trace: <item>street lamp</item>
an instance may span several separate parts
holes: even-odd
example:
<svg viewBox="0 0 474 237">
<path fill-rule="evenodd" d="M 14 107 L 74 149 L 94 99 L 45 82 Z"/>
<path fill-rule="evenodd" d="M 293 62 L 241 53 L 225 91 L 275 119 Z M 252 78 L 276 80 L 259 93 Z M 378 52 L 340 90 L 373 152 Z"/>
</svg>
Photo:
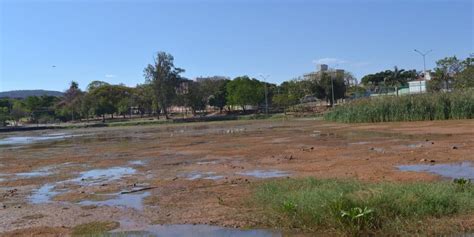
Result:
<svg viewBox="0 0 474 237">
<path fill-rule="evenodd" d="M 431 52 L 433 51 L 431 50 L 429 50 L 425 52 L 424 53 L 416 49 L 414 49 L 414 51 L 421 55 L 423 58 L 424 71 L 423 71 L 425 75 L 426 73 L 426 63 L 425 59 L 426 55 L 427 55 Z"/>
<path fill-rule="evenodd" d="M 259 76 L 263 79 L 264 83 L 265 95 L 265 112 L 267 116 L 268 114 L 268 106 L 267 91 L 267 85 L 266 80 L 269 76 L 268 74 L 266 75 L 260 74 Z"/>
</svg>

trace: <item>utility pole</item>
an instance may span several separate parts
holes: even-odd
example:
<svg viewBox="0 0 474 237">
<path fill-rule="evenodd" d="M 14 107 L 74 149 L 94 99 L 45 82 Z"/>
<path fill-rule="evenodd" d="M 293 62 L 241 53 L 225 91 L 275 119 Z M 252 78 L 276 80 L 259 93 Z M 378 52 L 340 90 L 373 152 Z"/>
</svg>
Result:
<svg viewBox="0 0 474 237">
<path fill-rule="evenodd" d="M 425 61 L 426 55 L 427 55 L 431 52 L 433 51 L 431 50 L 429 50 L 425 52 L 424 53 L 416 49 L 414 49 L 414 51 L 421 55 L 423 58 L 423 72 L 425 76 L 426 72 L 426 59 Z"/>
<path fill-rule="evenodd" d="M 268 117 L 268 105 L 267 90 L 267 85 L 266 80 L 269 76 L 270 75 L 266 75 L 260 74 L 260 76 L 263 80 L 264 81 L 265 97 L 265 113 Z"/>
</svg>

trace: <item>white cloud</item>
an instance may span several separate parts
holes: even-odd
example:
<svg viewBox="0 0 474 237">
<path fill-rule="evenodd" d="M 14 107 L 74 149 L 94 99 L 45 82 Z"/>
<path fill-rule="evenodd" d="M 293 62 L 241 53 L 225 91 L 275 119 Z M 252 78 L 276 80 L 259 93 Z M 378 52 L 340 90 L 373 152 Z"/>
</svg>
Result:
<svg viewBox="0 0 474 237">
<path fill-rule="evenodd" d="M 322 59 L 314 60 L 313 59 L 313 63 L 320 64 L 326 64 L 330 65 L 339 64 L 343 64 L 347 63 L 347 61 L 342 59 L 334 58 L 320 58 Z"/>
<path fill-rule="evenodd" d="M 114 78 L 117 76 L 113 74 L 106 74 L 105 77 L 108 78 Z"/>
</svg>

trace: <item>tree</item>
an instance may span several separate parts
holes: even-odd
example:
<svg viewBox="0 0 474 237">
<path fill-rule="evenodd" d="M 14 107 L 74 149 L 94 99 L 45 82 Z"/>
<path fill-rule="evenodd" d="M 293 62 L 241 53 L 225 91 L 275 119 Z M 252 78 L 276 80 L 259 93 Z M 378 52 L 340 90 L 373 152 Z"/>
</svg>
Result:
<svg viewBox="0 0 474 237">
<path fill-rule="evenodd" d="M 194 116 L 198 110 L 202 110 L 205 109 L 207 102 L 207 98 L 205 94 L 201 82 L 187 81 L 187 91 L 181 95 L 184 106 L 192 108 L 190 109 Z"/>
<path fill-rule="evenodd" d="M 394 88 L 396 91 L 398 87 L 407 86 L 408 81 L 415 79 L 418 75 L 416 70 L 409 70 L 399 69 L 398 67 L 394 67 L 394 70 L 387 70 L 383 71 L 373 74 L 369 74 L 365 76 L 361 79 L 361 84 L 365 87 L 370 90 L 381 91 L 385 91 L 390 88 Z"/>
<path fill-rule="evenodd" d="M 172 55 L 165 52 L 158 52 L 153 65 L 149 64 L 144 70 L 144 75 L 148 83 L 152 84 L 154 90 L 155 98 L 166 118 L 168 119 L 168 113 L 167 109 L 171 104 L 176 95 L 176 88 L 178 84 L 180 78 L 179 74 L 184 72 L 184 70 L 174 66 L 174 59 Z"/>
<path fill-rule="evenodd" d="M 317 98 L 322 99 L 326 99 L 326 101 L 329 101 L 331 106 L 335 103 L 334 102 L 332 98 L 333 91 L 334 89 L 334 98 L 335 100 L 339 99 L 344 98 L 345 93 L 346 89 L 345 83 L 343 75 L 330 75 L 327 73 L 322 73 L 321 78 L 318 83 L 316 87 L 315 94 Z"/>
<path fill-rule="evenodd" d="M 450 57 L 446 57 L 437 61 L 433 80 L 430 84 L 431 89 L 435 90 L 439 90 L 443 89 L 448 90 L 450 89 L 450 84 L 453 82 L 455 75 L 463 71 L 466 65 L 460 60 L 455 56 Z"/>
<path fill-rule="evenodd" d="M 7 125 L 7 121 L 11 118 L 10 116 L 10 112 L 12 108 L 12 102 L 8 99 L 0 99 L 0 126 L 5 126 Z"/>
<path fill-rule="evenodd" d="M 119 100 L 116 106 L 118 114 L 123 116 L 123 118 L 125 118 L 127 114 L 131 113 L 130 112 L 131 106 L 131 98 L 128 96 L 127 96 L 120 99 Z"/>
<path fill-rule="evenodd" d="M 82 98 L 84 94 L 79 88 L 78 82 L 72 81 L 68 90 L 66 90 L 62 99 L 58 105 L 58 109 L 60 114 L 62 114 L 65 118 L 69 116 L 71 119 L 73 121 L 81 115 L 81 110 Z M 95 82 L 92 82 L 89 86 L 93 83 Z"/>
<path fill-rule="evenodd" d="M 392 88 L 395 88 L 395 90 L 398 96 L 398 89 L 399 87 L 407 85 L 408 81 L 408 80 L 413 79 L 417 77 L 417 75 L 416 71 L 412 70 L 406 71 L 404 69 L 400 69 L 399 70 L 397 66 L 395 66 L 393 71 L 390 71 L 386 77 L 384 79 L 384 86 Z"/>
<path fill-rule="evenodd" d="M 229 105 L 236 105 L 241 107 L 245 113 L 245 105 L 258 105 L 264 98 L 264 88 L 263 84 L 259 81 L 255 79 L 251 79 L 247 76 L 241 76 L 243 77 L 238 77 L 231 81 L 227 83 L 226 89 L 227 91 L 227 100 Z"/>
<path fill-rule="evenodd" d="M 468 65 L 463 71 L 455 75 L 454 80 L 454 88 L 456 89 L 460 89 L 473 88 L 474 86 L 474 65 Z"/>
<path fill-rule="evenodd" d="M 208 103 L 210 106 L 217 107 L 219 110 L 221 114 L 223 109 L 226 106 L 227 102 L 227 92 L 226 88 L 228 83 L 230 80 L 226 78 L 222 79 L 220 79 L 204 80 L 199 83 L 201 83 L 204 95 L 207 97 Z"/>
<path fill-rule="evenodd" d="M 348 88 L 347 87 L 346 93 L 346 97 L 358 98 L 361 97 L 365 96 L 365 95 L 367 91 L 365 87 L 359 86 L 353 86 Z"/>
<path fill-rule="evenodd" d="M 154 97 L 153 88 L 151 84 L 140 84 L 142 85 L 137 85 L 132 91 L 132 98 L 131 98 L 133 106 L 137 106 L 138 111 L 139 111 L 141 116 L 143 116 L 147 112 L 150 116 L 153 111 L 154 107 L 153 106 Z"/>
<path fill-rule="evenodd" d="M 276 93 L 272 99 L 272 103 L 279 107 L 284 109 L 284 113 L 286 114 L 286 109 L 291 106 L 298 104 L 302 98 L 306 95 L 312 93 L 307 91 L 309 81 L 305 80 L 294 79 L 292 80 L 283 82 L 281 85 L 276 88 Z"/>
<path fill-rule="evenodd" d="M 20 120 L 26 116 L 27 116 L 27 110 L 23 102 L 18 100 L 15 100 L 13 103 L 10 113 L 11 118 L 14 120 L 15 124 L 15 126 L 17 126 Z"/>
<path fill-rule="evenodd" d="M 127 87 L 122 85 L 116 85 L 104 84 L 100 86 L 93 88 L 87 95 L 85 100 L 88 106 L 91 106 L 93 113 L 97 116 L 101 116 L 104 123 L 105 121 L 105 115 L 110 114 L 112 118 L 114 114 L 119 112 L 118 106 L 119 106 L 121 100 L 129 98 L 131 94 L 131 90 Z M 124 102 L 121 103 L 122 107 L 125 102 Z"/>
<path fill-rule="evenodd" d="M 99 87 L 106 85 L 111 85 L 108 83 L 103 81 L 99 81 L 95 80 L 97 81 L 93 81 L 89 83 L 87 87 L 87 91 L 91 91 Z"/>
</svg>

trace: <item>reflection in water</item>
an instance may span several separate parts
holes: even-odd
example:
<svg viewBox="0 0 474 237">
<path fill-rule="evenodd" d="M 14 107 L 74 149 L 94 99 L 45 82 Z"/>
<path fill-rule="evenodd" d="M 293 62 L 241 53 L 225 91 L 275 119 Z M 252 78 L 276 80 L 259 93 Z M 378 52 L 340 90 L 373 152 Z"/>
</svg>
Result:
<svg viewBox="0 0 474 237">
<path fill-rule="evenodd" d="M 397 167 L 402 171 L 428 172 L 443 176 L 449 178 L 461 178 L 474 179 L 474 165 L 470 162 L 464 162 L 460 163 L 445 164 L 425 165 L 402 165 Z"/>
</svg>

